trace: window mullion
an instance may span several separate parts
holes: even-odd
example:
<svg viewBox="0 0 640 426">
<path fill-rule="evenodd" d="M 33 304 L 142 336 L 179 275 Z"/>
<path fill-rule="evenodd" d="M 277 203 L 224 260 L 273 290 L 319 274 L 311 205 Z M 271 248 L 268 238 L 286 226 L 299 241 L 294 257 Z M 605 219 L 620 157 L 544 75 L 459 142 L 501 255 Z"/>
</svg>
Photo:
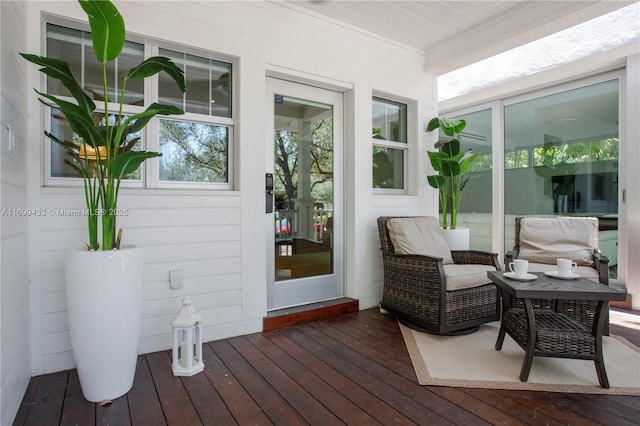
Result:
<svg viewBox="0 0 640 426">
<path fill-rule="evenodd" d="M 144 131 L 143 136 L 144 141 L 143 150 L 159 152 L 159 121 L 157 117 L 149 122 Z M 158 102 L 158 88 L 159 76 L 156 74 L 145 79 L 144 84 L 144 101 L 145 109 L 154 102 Z M 152 159 L 142 163 L 145 168 L 145 186 L 148 188 L 158 188 L 159 166 L 159 159 Z M 159 55 L 159 48 L 156 46 L 145 44 L 145 59 Z"/>
</svg>

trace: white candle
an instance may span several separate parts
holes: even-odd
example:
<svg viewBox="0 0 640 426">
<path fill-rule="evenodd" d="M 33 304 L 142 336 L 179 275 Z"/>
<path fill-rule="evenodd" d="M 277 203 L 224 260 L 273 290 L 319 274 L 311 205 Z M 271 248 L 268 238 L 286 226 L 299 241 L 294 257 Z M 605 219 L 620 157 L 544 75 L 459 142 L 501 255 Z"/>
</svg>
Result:
<svg viewBox="0 0 640 426">
<path fill-rule="evenodd" d="M 186 368 L 187 364 L 187 359 L 186 361 L 187 355 L 187 347 L 186 342 L 182 342 L 180 345 L 180 350 L 179 363 L 181 367 Z"/>
</svg>

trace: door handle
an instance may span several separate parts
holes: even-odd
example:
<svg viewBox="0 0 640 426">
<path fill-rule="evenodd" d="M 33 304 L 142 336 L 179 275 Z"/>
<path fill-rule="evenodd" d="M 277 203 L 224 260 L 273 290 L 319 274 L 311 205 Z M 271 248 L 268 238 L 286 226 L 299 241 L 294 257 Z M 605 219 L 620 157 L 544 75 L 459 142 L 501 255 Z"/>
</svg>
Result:
<svg viewBox="0 0 640 426">
<path fill-rule="evenodd" d="M 266 213 L 273 213 L 273 191 L 274 187 L 273 174 L 271 173 L 266 173 L 265 178 L 265 200 L 266 204 L 265 207 Z"/>
</svg>

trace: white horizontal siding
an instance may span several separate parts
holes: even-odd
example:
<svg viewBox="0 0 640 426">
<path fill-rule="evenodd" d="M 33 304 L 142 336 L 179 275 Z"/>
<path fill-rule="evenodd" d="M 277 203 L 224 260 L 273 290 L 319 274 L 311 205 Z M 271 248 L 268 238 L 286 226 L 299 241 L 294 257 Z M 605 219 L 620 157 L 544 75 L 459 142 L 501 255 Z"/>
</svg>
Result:
<svg viewBox="0 0 640 426">
<path fill-rule="evenodd" d="M 206 196 L 200 192 L 176 195 L 174 191 L 151 191 L 131 190 L 132 194 L 123 193 L 120 203 L 125 214 L 118 218 L 118 226 L 124 228 L 123 243 L 144 246 L 144 278 L 141 341 L 141 353 L 168 347 L 171 343 L 171 316 L 179 311 L 182 298 L 187 293 L 196 299 L 194 304 L 203 317 L 218 321 L 215 310 L 233 307 L 236 314 L 233 320 L 238 320 L 241 302 L 241 256 L 239 210 L 239 196 Z M 43 326 L 43 354 L 49 364 L 58 359 L 66 363 L 68 358 L 59 356 L 71 350 L 67 324 L 64 264 L 65 252 L 83 245 L 87 240 L 84 215 L 70 216 L 83 208 L 80 189 L 46 188 L 39 204 L 46 215 L 34 219 L 40 229 L 38 237 L 40 250 L 42 313 L 46 321 L 55 320 Z M 183 273 L 183 288 L 175 291 L 169 287 L 169 270 L 180 269 Z"/>
<path fill-rule="evenodd" d="M 140 353 L 169 349 L 171 342 L 171 317 L 179 311 L 182 298 L 188 293 L 203 320 L 203 338 L 209 340 L 260 331 L 266 311 L 266 254 L 263 176 L 270 166 L 265 164 L 267 120 L 264 98 L 266 75 L 285 76 L 346 92 L 346 211 L 346 274 L 347 296 L 358 298 L 362 308 L 376 305 L 382 293 L 378 249 L 370 238 L 375 219 L 371 207 L 391 209 L 399 203 L 415 213 L 430 208 L 418 171 L 427 164 L 421 159 L 412 160 L 411 196 L 381 199 L 371 196 L 371 94 L 385 93 L 417 103 L 418 140 L 413 142 L 415 149 L 424 149 L 427 139 L 421 129 L 435 108 L 433 76 L 423 73 L 423 54 L 317 18 L 276 2 L 197 2 L 129 1 L 117 3 L 130 33 L 224 55 L 236 63 L 238 89 L 233 100 L 237 104 L 234 191 L 123 188 L 118 207 L 127 211 L 118 218 L 118 227 L 124 228 L 123 243 L 144 246 L 144 277 Z M 84 208 L 81 188 L 43 187 L 41 109 L 33 95 L 28 100 L 33 119 L 29 121 L 30 150 L 30 206 L 46 210 L 46 216 L 31 218 L 31 264 L 34 293 L 33 332 L 33 371 L 38 374 L 74 367 L 69 341 L 64 284 L 64 255 L 67 250 L 86 245 L 85 217 L 66 214 Z M 41 13 L 85 21 L 84 14 L 75 2 L 29 2 L 29 51 L 40 52 Z M 170 289 L 169 270 L 182 270 L 183 289 Z M 29 68 L 29 85 L 38 86 L 41 80 L 35 68 Z"/>
<path fill-rule="evenodd" d="M 0 349 L 0 424 L 11 424 L 28 383 L 31 371 L 30 358 L 30 318 L 31 304 L 30 299 L 28 217 L 15 215 L 16 209 L 28 208 L 27 185 L 28 176 L 27 169 L 27 103 L 26 66 L 18 60 L 18 53 L 26 49 L 26 2 L 4 1 L 0 4 L 0 84 L 0 206 L 4 211 L 0 219 L 0 304 L 0 332 L 1 338 Z M 13 128 L 15 135 L 15 151 L 9 152 L 8 125 Z"/>
</svg>

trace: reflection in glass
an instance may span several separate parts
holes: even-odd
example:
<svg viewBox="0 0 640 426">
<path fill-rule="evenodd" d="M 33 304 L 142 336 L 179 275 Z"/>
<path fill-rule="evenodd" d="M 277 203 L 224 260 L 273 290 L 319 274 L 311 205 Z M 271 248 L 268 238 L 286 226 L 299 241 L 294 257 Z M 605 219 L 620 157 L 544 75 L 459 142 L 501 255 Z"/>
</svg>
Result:
<svg viewBox="0 0 640 426">
<path fill-rule="evenodd" d="M 402 188 L 404 179 L 404 150 L 382 147 L 373 145 L 373 188 Z"/>
<path fill-rule="evenodd" d="M 69 178 L 78 177 L 82 177 L 82 168 L 79 166 L 86 161 L 85 156 L 81 154 L 85 148 L 83 139 L 74 134 L 64 116 L 56 109 L 51 109 L 51 132 L 56 138 L 64 143 L 65 148 L 51 140 L 51 177 L 65 177 Z M 140 141 L 141 131 L 127 135 L 127 143 L 120 148 L 120 152 L 132 150 L 141 150 L 141 145 Z M 105 117 L 104 113 L 93 113 L 94 122 L 105 125 Z M 141 169 L 138 169 L 132 174 L 125 178 L 138 180 L 141 176 Z M 115 116 L 111 114 L 109 119 L 111 124 L 115 124 Z M 90 162 L 94 161 L 89 157 L 89 165 L 88 169 L 94 169 Z M 91 147 L 88 147 L 87 153 L 95 150 Z M 105 152 L 101 150 L 100 153 Z"/>
<path fill-rule="evenodd" d="M 479 111 L 461 115 L 452 118 L 466 120 L 467 124 L 460 136 L 461 150 L 466 151 L 472 149 L 474 153 L 481 154 L 473 163 L 468 174 L 469 180 L 464 189 L 463 197 L 460 203 L 459 213 L 470 213 L 474 212 L 491 213 L 492 209 L 492 136 L 492 115 L 491 108 Z"/>
<path fill-rule="evenodd" d="M 461 150 L 467 150 L 472 149 L 474 153 L 481 153 L 471 166 L 470 172 L 466 175 L 469 179 L 464 188 L 458 211 L 458 224 L 463 227 L 467 216 L 471 222 L 477 221 L 479 217 L 488 218 L 480 223 L 480 228 L 476 222 L 469 226 L 470 230 L 470 249 L 493 252 L 491 240 L 492 224 L 491 218 L 492 208 L 492 115 L 491 108 L 470 113 L 451 117 L 453 119 L 464 119 L 468 123 L 460 136 Z M 482 235 L 475 235 L 481 231 Z M 482 217 L 475 214 L 483 214 Z"/>
<path fill-rule="evenodd" d="M 274 170 L 274 204 L 275 281 L 329 274 L 333 272 L 333 243 L 332 239 L 333 223 L 333 112 L 331 106 L 313 102 L 275 95 Z"/>
<path fill-rule="evenodd" d="M 57 26 L 51 24 L 47 24 L 47 56 L 61 59 L 68 63 L 72 73 L 79 82 L 82 75 L 82 64 L 81 60 L 82 56 L 81 51 L 84 44 L 91 44 L 90 35 L 81 31 Z M 53 95 L 60 96 L 70 96 L 69 92 L 59 80 L 51 78 L 47 78 L 47 92 Z M 88 40 L 84 39 L 88 36 Z"/>
<path fill-rule="evenodd" d="M 617 264 L 618 162 L 618 80 L 605 82 L 505 106 L 505 195 L 506 249 L 513 247 L 513 217 L 517 215 L 549 215 L 594 216 L 600 218 L 600 248 L 609 259 L 613 275 Z"/>
<path fill-rule="evenodd" d="M 376 189 L 405 190 L 406 169 L 407 137 L 407 105 L 402 103 L 376 97 L 372 97 L 372 131 L 373 147 L 372 158 L 372 188 Z"/>
<path fill-rule="evenodd" d="M 390 141 L 407 143 L 407 105 L 389 100 L 374 97 L 372 103 L 372 125 L 374 130 L 375 138 Z"/>
<path fill-rule="evenodd" d="M 104 99 L 102 67 L 94 55 L 91 36 L 88 32 L 47 24 L 47 56 L 59 58 L 68 63 L 72 72 L 78 81 L 94 100 L 100 101 Z M 131 68 L 138 65 L 144 58 L 144 50 L 141 44 L 126 41 L 123 50 L 117 59 L 107 64 L 108 97 L 111 102 L 119 102 L 124 78 Z M 144 89 L 142 80 L 130 80 L 127 84 L 125 96 L 125 104 L 143 106 Z M 69 92 L 57 79 L 47 78 L 48 93 L 61 96 L 70 96 Z M 116 87 L 116 77 L 118 82 Z"/>
<path fill-rule="evenodd" d="M 231 79 L 232 71 L 232 65 L 227 63 L 193 55 L 181 53 L 165 49 L 160 49 L 160 55 L 168 57 L 183 68 L 185 74 L 186 88 L 184 95 L 179 91 L 171 78 L 163 73 L 159 74 L 159 102 L 177 106 L 187 112 L 228 118 L 232 117 L 232 83 Z"/>
<path fill-rule="evenodd" d="M 192 122 L 160 119 L 160 151 L 164 154 L 160 158 L 160 180 L 167 181 L 210 182 L 227 183 L 229 178 L 229 157 L 228 153 L 229 143 L 229 127 Z"/>
</svg>

